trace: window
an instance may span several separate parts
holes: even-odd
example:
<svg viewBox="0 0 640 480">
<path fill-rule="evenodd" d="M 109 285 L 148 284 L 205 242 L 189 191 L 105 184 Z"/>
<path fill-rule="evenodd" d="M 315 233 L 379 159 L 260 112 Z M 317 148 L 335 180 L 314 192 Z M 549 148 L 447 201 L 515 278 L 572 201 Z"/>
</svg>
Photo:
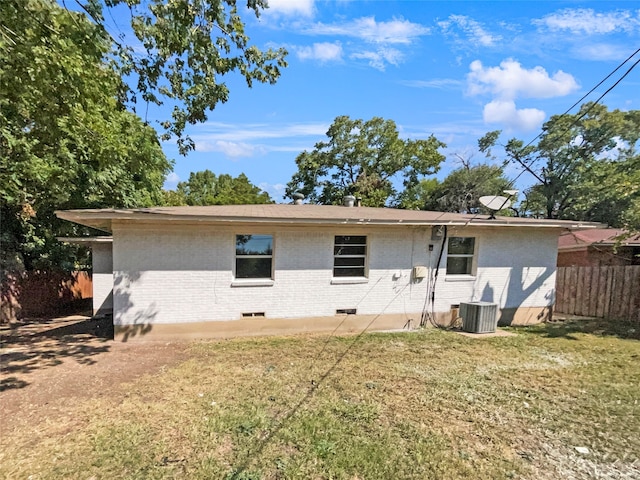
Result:
<svg viewBox="0 0 640 480">
<path fill-rule="evenodd" d="M 475 246 L 475 238 L 471 237 L 449 237 L 448 242 L 447 267 L 446 273 L 450 275 L 472 275 L 473 269 L 473 262 Z"/>
<path fill-rule="evenodd" d="M 273 240 L 272 235 L 236 235 L 236 260 L 235 277 L 239 279 L 272 279 L 272 262 Z"/>
<path fill-rule="evenodd" d="M 366 253 L 367 247 L 366 236 L 335 236 L 334 247 L 334 260 L 333 277 L 365 277 L 366 257 Z"/>
</svg>

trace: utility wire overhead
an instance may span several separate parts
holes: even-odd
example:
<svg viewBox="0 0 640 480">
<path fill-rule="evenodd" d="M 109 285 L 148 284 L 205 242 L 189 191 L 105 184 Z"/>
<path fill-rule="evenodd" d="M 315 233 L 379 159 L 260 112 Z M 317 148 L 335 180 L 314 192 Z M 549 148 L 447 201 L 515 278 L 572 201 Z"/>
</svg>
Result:
<svg viewBox="0 0 640 480">
<path fill-rule="evenodd" d="M 585 111 L 560 133 L 561 136 L 572 128 L 594 108 L 609 93 L 623 81 L 640 62 L 640 58 L 638 58 L 620 78 L 594 101 L 590 107 Z M 627 63 L 640 53 L 640 48 L 638 48 L 596 85 L 560 115 L 565 115 L 586 99 L 590 95 L 599 87 L 610 78 Z M 532 166 L 535 160 L 528 164 L 523 160 L 521 161 L 516 159 L 523 169 L 510 183 L 510 187 L 514 185 L 516 180 L 525 172 L 532 174 L 536 179 L 542 183 L 544 182 L 540 175 L 533 170 Z M 541 132 L 534 138 L 521 148 L 524 149 L 528 147 L 541 137 L 544 132 Z"/>
</svg>

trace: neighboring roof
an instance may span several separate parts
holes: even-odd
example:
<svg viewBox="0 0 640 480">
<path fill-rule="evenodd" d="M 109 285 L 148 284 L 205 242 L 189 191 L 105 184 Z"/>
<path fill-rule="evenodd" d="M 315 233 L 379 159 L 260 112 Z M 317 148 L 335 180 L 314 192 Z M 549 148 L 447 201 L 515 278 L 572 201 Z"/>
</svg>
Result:
<svg viewBox="0 0 640 480">
<path fill-rule="evenodd" d="M 327 225 L 362 225 L 395 226 L 405 225 L 422 226 L 439 225 L 460 226 L 464 225 L 500 227 L 544 227 L 573 229 L 596 228 L 603 225 L 597 223 L 498 216 L 490 220 L 486 214 L 477 215 L 385 208 L 355 207 L 315 205 L 267 204 L 260 205 L 185 206 L 179 207 L 158 207 L 131 209 L 92 209 L 57 211 L 56 215 L 60 218 L 108 232 L 112 231 L 112 221 L 155 222 L 197 222 L 221 224 L 242 224 Z"/>
<path fill-rule="evenodd" d="M 618 245 L 625 246 L 633 246 L 640 245 L 640 234 L 633 234 L 626 238 L 620 237 L 629 234 L 624 229 L 602 228 L 580 231 L 574 231 L 565 233 L 560 236 L 558 246 L 559 250 L 578 249 L 585 248 L 589 245 L 608 246 Z"/>
</svg>

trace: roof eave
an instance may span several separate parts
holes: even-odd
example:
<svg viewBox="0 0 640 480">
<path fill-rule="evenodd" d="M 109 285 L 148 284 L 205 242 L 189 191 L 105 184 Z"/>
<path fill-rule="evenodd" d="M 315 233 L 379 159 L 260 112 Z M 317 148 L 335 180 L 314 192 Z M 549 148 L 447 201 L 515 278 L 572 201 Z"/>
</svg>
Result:
<svg viewBox="0 0 640 480">
<path fill-rule="evenodd" d="M 56 215 L 62 219 L 112 233 L 112 222 L 149 221 L 205 223 L 220 224 L 264 224 L 291 225 L 333 225 L 340 226 L 349 225 L 402 226 L 427 227 L 436 225 L 459 226 L 492 227 L 558 228 L 571 230 L 599 228 L 600 224 L 589 222 L 574 222 L 545 220 L 540 222 L 526 221 L 519 221 L 517 217 L 504 217 L 510 220 L 477 218 L 456 220 L 439 218 L 431 220 L 418 221 L 412 220 L 395 220 L 360 218 L 307 218 L 273 217 L 266 218 L 239 216 L 229 216 L 171 215 L 159 213 L 144 213 L 112 210 L 108 211 L 81 212 L 77 211 L 57 211 Z"/>
<path fill-rule="evenodd" d="M 79 245 L 93 244 L 102 243 L 113 243 L 113 236 L 89 236 L 87 237 L 56 237 L 57 240 L 61 242 Z"/>
</svg>

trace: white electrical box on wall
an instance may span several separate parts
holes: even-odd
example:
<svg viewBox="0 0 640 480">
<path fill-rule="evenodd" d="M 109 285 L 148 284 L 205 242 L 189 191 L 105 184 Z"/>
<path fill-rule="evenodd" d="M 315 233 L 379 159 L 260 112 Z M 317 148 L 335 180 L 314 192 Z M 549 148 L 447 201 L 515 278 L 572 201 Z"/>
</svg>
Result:
<svg viewBox="0 0 640 480">
<path fill-rule="evenodd" d="M 413 278 L 416 279 L 422 279 L 427 277 L 428 272 L 427 267 L 423 266 L 414 266 L 413 269 Z"/>
</svg>

